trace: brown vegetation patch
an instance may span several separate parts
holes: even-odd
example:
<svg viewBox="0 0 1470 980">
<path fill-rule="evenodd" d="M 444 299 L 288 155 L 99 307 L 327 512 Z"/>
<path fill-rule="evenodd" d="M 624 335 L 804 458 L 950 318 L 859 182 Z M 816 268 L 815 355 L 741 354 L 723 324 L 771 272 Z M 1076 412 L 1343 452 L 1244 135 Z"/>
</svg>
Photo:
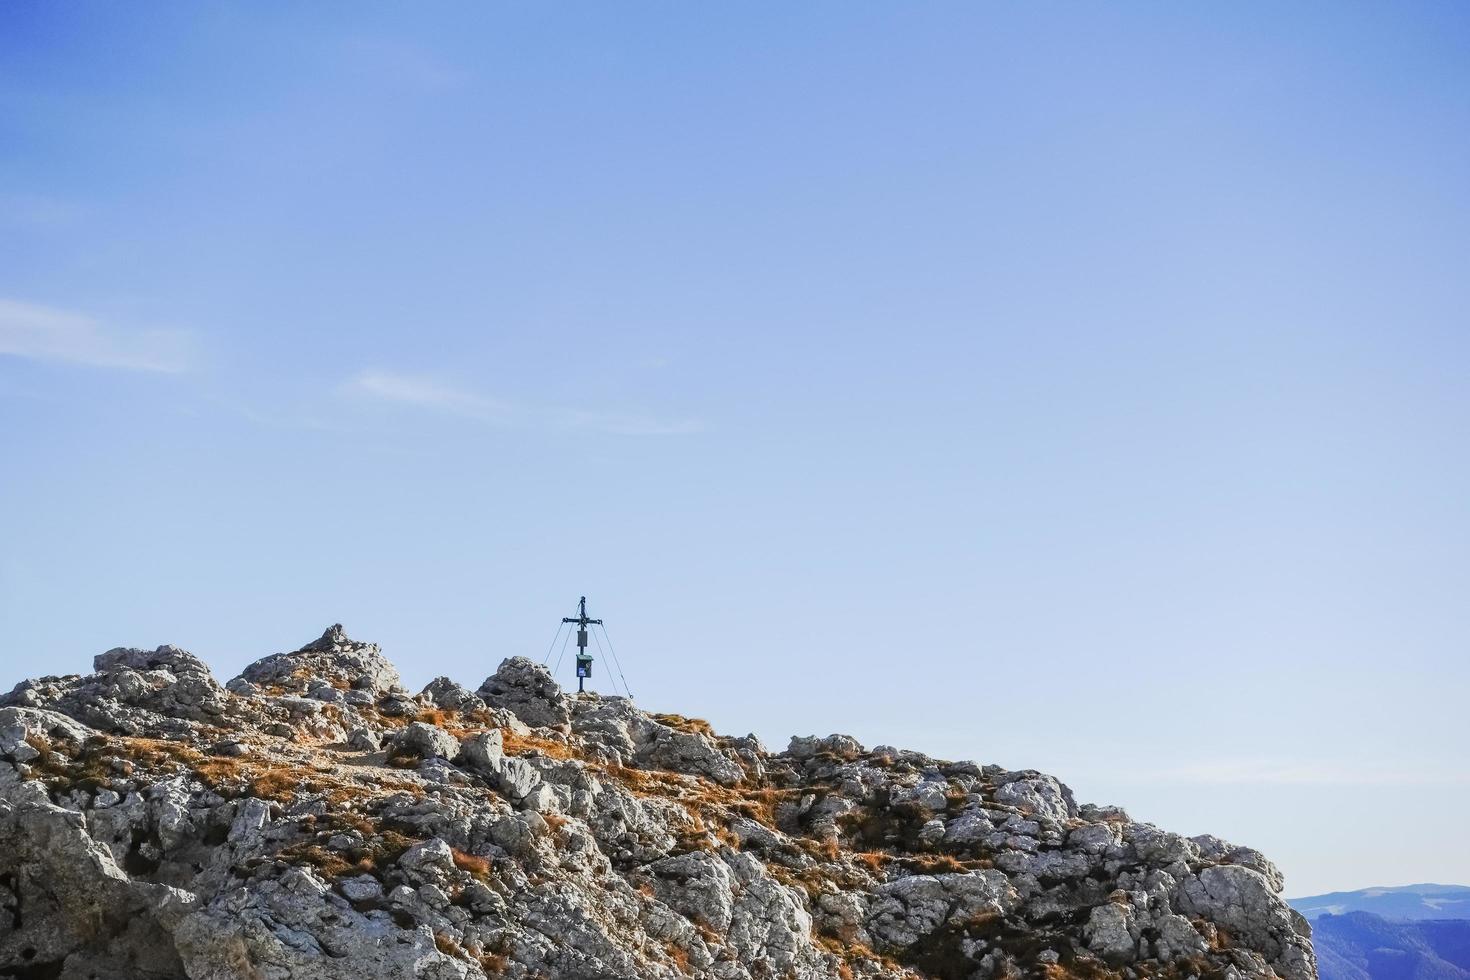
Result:
<svg viewBox="0 0 1470 980">
<path fill-rule="evenodd" d="M 830 861 L 836 861 L 840 854 L 840 849 L 837 841 L 833 839 L 825 839 L 820 841 L 806 840 L 800 841 L 806 851 L 816 857 Z"/>
<path fill-rule="evenodd" d="M 664 942 L 664 951 L 677 970 L 684 975 L 692 975 L 692 965 L 688 953 L 683 949 L 670 942 Z"/>
<path fill-rule="evenodd" d="M 772 787 L 763 787 L 744 793 L 742 798 L 734 804 L 734 809 L 741 814 L 769 828 L 775 829 L 778 825 L 776 810 L 779 804 L 800 792 L 799 790 L 785 790 Z"/>
<path fill-rule="evenodd" d="M 904 868 L 916 874 L 931 875 L 949 873 L 963 873 L 971 869 L 968 863 L 960 860 L 950 855 L 919 855 L 921 856 L 905 857 L 898 859 Z"/>
<path fill-rule="evenodd" d="M 436 930 L 433 935 L 436 948 L 443 954 L 457 959 L 474 962 L 473 960 L 463 947 L 454 937 L 443 931 Z"/>
<path fill-rule="evenodd" d="M 121 738 L 114 740 L 101 736 L 91 737 L 70 756 L 64 751 L 71 743 L 56 744 L 31 736 L 26 741 L 41 754 L 29 764 L 53 792 L 64 792 L 74 789 L 93 791 L 103 787 L 115 777 L 129 775 L 140 767 L 155 773 L 171 775 L 192 769 L 209 758 L 187 746 L 163 740 L 138 738 Z"/>
<path fill-rule="evenodd" d="M 298 791 L 307 785 L 307 781 L 300 772 L 286 767 L 272 767 L 264 770 L 250 778 L 247 793 L 251 796 L 279 802 L 289 802 L 295 797 Z"/>
<path fill-rule="evenodd" d="M 328 849 L 318 844 L 305 842 L 285 848 L 278 853 L 278 857 L 295 865 L 307 865 L 315 869 L 323 879 L 330 881 L 359 874 L 370 873 L 373 868 L 364 861 L 351 861 L 342 853 Z"/>
<path fill-rule="evenodd" d="M 550 758 L 562 760 L 578 758 L 578 753 L 569 745 L 563 742 L 533 734 L 523 735 L 518 734 L 509 729 L 502 729 L 502 743 L 505 753 L 513 755 L 519 755 L 538 752 Z"/>
<path fill-rule="evenodd" d="M 1073 957 L 1063 962 L 1041 965 L 1039 969 L 1041 976 L 1047 980 L 1120 980 L 1125 975 L 1107 966 L 1097 959 L 1089 957 L 1085 958 Z M 1192 970 L 1189 974 L 1201 980 L 1213 980 L 1221 975 L 1217 972 Z M 1157 973 L 1143 969 L 1140 975 L 1164 977 L 1175 976 L 1184 977 L 1183 973 L 1175 973 L 1168 971 Z"/>
<path fill-rule="evenodd" d="M 693 777 L 686 777 L 659 770 L 647 770 L 624 766 L 610 765 L 601 768 L 604 773 L 621 784 L 636 796 L 683 799 Z"/>
<path fill-rule="evenodd" d="M 340 775 L 330 759 L 320 757 L 284 758 L 263 755 L 227 756 L 207 755 L 182 742 L 134 736 L 92 736 L 81 745 L 32 739 L 39 754 L 30 765 L 33 772 L 53 793 L 109 788 L 117 779 L 156 780 L 182 774 L 198 780 L 204 787 L 229 799 L 250 796 L 286 805 L 305 795 L 319 795 L 335 810 L 348 810 L 367 801 L 400 791 L 421 799 L 425 790 L 417 782 L 388 778 L 380 770 L 375 779 L 360 781 L 357 775 Z"/>
<path fill-rule="evenodd" d="M 446 730 L 457 720 L 458 712 L 452 709 L 429 708 L 421 711 L 410 720 L 432 725 Z"/>
<path fill-rule="evenodd" d="M 898 961 L 876 952 L 867 946 L 849 938 L 817 933 L 813 935 L 813 939 L 820 948 L 838 958 L 837 975 L 844 980 L 850 980 L 854 975 L 853 964 L 870 964 L 894 973 L 906 972 Z"/>
<path fill-rule="evenodd" d="M 509 967 L 510 962 L 509 958 L 505 953 L 497 952 L 482 953 L 478 958 L 478 962 L 488 977 L 500 977 L 505 975 Z"/>
<path fill-rule="evenodd" d="M 657 713 L 650 716 L 653 720 L 676 730 L 688 733 L 704 735 L 712 739 L 717 737 L 715 731 L 708 721 L 672 713 Z"/>
<path fill-rule="evenodd" d="M 466 853 L 457 849 L 452 849 L 453 861 L 458 869 L 480 879 L 488 878 L 491 871 L 491 860 L 485 857 Z"/>
</svg>

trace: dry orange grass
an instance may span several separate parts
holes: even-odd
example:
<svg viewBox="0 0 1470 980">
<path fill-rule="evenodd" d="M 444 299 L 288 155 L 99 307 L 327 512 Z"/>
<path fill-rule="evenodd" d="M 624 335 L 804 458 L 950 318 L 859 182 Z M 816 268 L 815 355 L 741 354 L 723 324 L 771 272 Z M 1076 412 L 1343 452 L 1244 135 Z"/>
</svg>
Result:
<svg viewBox="0 0 1470 980">
<path fill-rule="evenodd" d="M 1040 967 L 1040 975 L 1047 980 L 1120 980 L 1124 975 L 1095 960 L 1090 959 L 1067 964 L 1045 964 Z M 1176 968 L 1163 974 L 1167 976 L 1171 974 L 1182 977 L 1187 973 L 1194 976 L 1219 976 L 1218 972 L 1210 969 L 1208 963 L 1196 965 L 1194 969 L 1182 971 Z"/>
<path fill-rule="evenodd" d="M 452 852 L 454 864 L 458 869 L 478 878 L 484 878 L 490 876 L 491 862 L 488 858 L 469 854 L 454 848 Z"/>
<path fill-rule="evenodd" d="M 839 977 L 849 980 L 854 976 L 852 964 L 865 962 L 878 965 L 892 972 L 901 973 L 906 976 L 913 976 L 893 958 L 879 954 L 864 944 L 849 939 L 814 933 L 813 938 L 819 947 L 838 958 L 839 962 L 837 973 Z"/>
<path fill-rule="evenodd" d="M 653 720 L 680 731 L 704 735 L 712 739 L 717 737 L 715 732 L 710 723 L 703 719 L 693 718 L 671 713 L 658 713 L 651 715 Z"/>
<path fill-rule="evenodd" d="M 819 842 L 815 842 L 810 845 L 810 849 L 814 852 L 815 856 L 831 861 L 836 861 L 840 854 L 840 849 L 838 843 L 835 839 L 827 839 Z"/>
<path fill-rule="evenodd" d="M 188 746 L 164 740 L 141 738 L 118 738 L 109 746 L 86 750 L 85 771 L 92 776 L 105 776 L 115 758 L 143 767 L 152 772 L 189 771 L 214 791 L 227 796 L 249 795 L 275 802 L 290 803 L 303 794 L 319 794 L 335 809 L 344 810 L 369 799 L 399 791 L 421 798 L 424 789 L 415 782 L 380 778 L 365 783 L 339 777 L 329 759 L 269 760 L 262 756 L 229 757 L 205 755 Z"/>
<path fill-rule="evenodd" d="M 735 809 L 744 815 L 770 828 L 777 828 L 776 810 L 779 804 L 792 795 L 795 791 L 778 789 L 770 787 L 764 787 L 743 794 L 743 798 L 735 805 Z"/>
<path fill-rule="evenodd" d="M 445 728 L 454 723 L 459 713 L 451 709 L 430 708 L 420 711 L 412 720 Z"/>
<path fill-rule="evenodd" d="M 483 954 L 478 959 L 480 965 L 488 977 L 502 977 L 506 975 L 510 962 L 508 956 L 503 953 L 492 952 Z"/>
<path fill-rule="evenodd" d="M 462 960 L 470 960 L 471 958 L 458 941 L 448 934 L 442 931 L 434 931 L 434 940 L 436 948 L 445 955 Z"/>
<path fill-rule="evenodd" d="M 212 760 L 189 747 L 176 742 L 153 739 L 93 736 L 80 746 L 64 741 L 54 743 L 29 735 L 25 741 L 38 751 L 38 757 L 29 763 L 30 768 L 51 788 L 60 791 L 74 788 L 95 789 L 106 784 L 116 775 L 130 776 L 139 769 L 152 773 L 171 774 L 191 770 Z"/>
<path fill-rule="evenodd" d="M 435 724 L 457 738 L 463 739 L 496 727 L 496 718 L 488 711 L 479 709 L 468 711 L 459 711 L 455 709 L 427 709 L 414 719 Z"/>
<path fill-rule="evenodd" d="M 670 943 L 665 943 L 665 952 L 681 974 L 692 975 L 692 965 L 687 952 L 683 949 Z"/>
<path fill-rule="evenodd" d="M 24 742 L 40 754 L 34 762 L 39 765 L 44 765 L 48 763 L 53 753 L 50 743 L 46 739 L 34 734 L 27 734 L 24 738 Z"/>
<path fill-rule="evenodd" d="M 795 791 L 744 785 L 725 787 L 703 777 L 681 774 L 655 769 L 642 769 L 625 766 L 602 766 L 588 763 L 639 796 L 659 797 L 699 806 L 724 807 L 771 827 L 776 825 L 775 808 Z"/>
<path fill-rule="evenodd" d="M 343 812 L 339 811 L 329 815 L 334 824 L 347 831 L 354 831 L 366 838 L 373 836 L 376 831 L 376 825 L 371 819 L 364 815 L 349 811 Z"/>
<path fill-rule="evenodd" d="M 566 743 L 532 734 L 528 735 L 520 735 L 508 729 L 502 729 L 502 742 L 505 752 L 512 755 L 519 755 L 538 752 L 550 758 L 562 760 L 578 758 L 578 753 Z"/>
<path fill-rule="evenodd" d="M 316 869 L 323 878 L 329 881 L 352 875 L 371 872 L 372 868 L 365 860 L 352 861 L 342 854 L 317 845 L 304 843 L 291 846 L 279 852 L 277 857 L 293 864 L 306 864 Z"/>
<path fill-rule="evenodd" d="M 606 766 L 601 769 L 607 775 L 618 782 L 635 795 L 642 796 L 682 799 L 690 786 L 683 778 L 667 772 L 640 769 L 624 766 Z"/>
<path fill-rule="evenodd" d="M 901 858 L 903 865 L 915 873 L 921 874 L 962 873 L 971 869 L 968 864 L 950 855 L 921 855 Z"/>
<path fill-rule="evenodd" d="M 248 793 L 252 796 L 282 802 L 290 802 L 307 783 L 301 773 L 282 767 L 265 769 L 250 779 Z"/>
</svg>

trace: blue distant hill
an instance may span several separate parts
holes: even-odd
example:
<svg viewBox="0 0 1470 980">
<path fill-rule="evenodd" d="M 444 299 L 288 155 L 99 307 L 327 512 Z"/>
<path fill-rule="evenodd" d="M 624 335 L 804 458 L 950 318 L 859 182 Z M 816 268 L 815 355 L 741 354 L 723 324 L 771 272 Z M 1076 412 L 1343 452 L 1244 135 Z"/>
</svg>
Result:
<svg viewBox="0 0 1470 980">
<path fill-rule="evenodd" d="M 1355 911 L 1340 915 L 1325 914 L 1313 921 L 1313 939 L 1321 980 L 1470 980 L 1470 919 L 1392 921 L 1371 913 Z"/>
<path fill-rule="evenodd" d="M 1387 919 L 1408 920 L 1447 919 L 1470 919 L 1470 887 L 1455 885 L 1419 884 L 1396 887 L 1368 888 L 1354 891 L 1338 892 L 1289 900 L 1289 904 L 1311 920 L 1328 914 L 1337 915 L 1358 911 L 1373 913 Z"/>
<path fill-rule="evenodd" d="M 1372 888 L 1297 898 L 1288 903 L 1311 920 L 1321 980 L 1470 980 L 1470 886 L 1422 884 L 1405 886 Z"/>
</svg>

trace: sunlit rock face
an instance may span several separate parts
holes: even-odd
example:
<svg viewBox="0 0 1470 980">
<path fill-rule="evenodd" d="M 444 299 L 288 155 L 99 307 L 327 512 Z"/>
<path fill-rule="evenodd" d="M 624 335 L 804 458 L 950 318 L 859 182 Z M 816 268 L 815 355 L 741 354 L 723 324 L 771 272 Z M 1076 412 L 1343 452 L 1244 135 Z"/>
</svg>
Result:
<svg viewBox="0 0 1470 980">
<path fill-rule="evenodd" d="M 944 761 L 882 745 L 871 752 L 849 736 L 799 737 L 775 754 L 753 737 L 721 737 L 699 720 L 644 712 L 627 700 L 565 693 L 540 664 L 512 657 L 474 691 L 442 676 L 414 696 L 379 649 L 334 626 L 300 650 L 264 657 L 222 687 L 199 658 L 174 647 L 112 650 L 95 658 L 93 674 L 25 680 L 0 700 L 0 976 L 105 980 L 281 978 L 709 978 L 717 980 L 796 978 L 1316 977 L 1308 926 L 1281 901 L 1282 876 L 1260 853 L 1210 837 L 1186 838 L 1130 819 L 1121 808 L 1078 805 L 1065 784 L 1043 773 Z"/>
</svg>

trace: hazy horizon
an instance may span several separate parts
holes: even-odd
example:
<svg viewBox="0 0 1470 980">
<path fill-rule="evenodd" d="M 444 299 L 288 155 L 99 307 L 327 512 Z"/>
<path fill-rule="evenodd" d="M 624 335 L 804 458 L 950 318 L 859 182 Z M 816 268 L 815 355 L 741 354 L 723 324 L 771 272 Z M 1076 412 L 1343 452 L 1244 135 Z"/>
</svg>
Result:
<svg viewBox="0 0 1470 980">
<path fill-rule="evenodd" d="M 783 746 L 789 734 L 828 733 L 1056 774 L 1084 800 L 1122 805 L 1136 818 L 1257 847 L 1284 869 L 1289 896 L 1438 880 L 1470 883 L 1470 855 L 1456 846 L 1470 794 L 1466 637 L 1470 632 L 1469 391 L 1470 9 L 1452 3 L 1077 7 L 807 5 L 411 8 L 84 3 L 0 8 L 0 690 L 28 676 L 83 671 L 106 648 L 174 643 L 204 657 L 223 681 L 255 658 L 301 646 L 334 622 L 382 646 L 414 690 L 441 673 L 473 687 L 512 653 L 538 659 L 580 594 L 605 619 L 637 700 Z M 1388 831 L 1383 808 L 1409 812 L 1412 831 Z"/>
</svg>

